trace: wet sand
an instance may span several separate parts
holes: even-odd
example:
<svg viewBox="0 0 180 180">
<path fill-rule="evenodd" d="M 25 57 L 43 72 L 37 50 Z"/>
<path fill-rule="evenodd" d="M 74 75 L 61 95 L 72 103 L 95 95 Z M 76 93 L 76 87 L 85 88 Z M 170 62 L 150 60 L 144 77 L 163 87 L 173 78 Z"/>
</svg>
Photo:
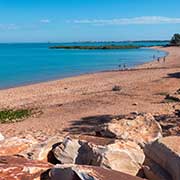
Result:
<svg viewBox="0 0 180 180">
<path fill-rule="evenodd" d="M 169 53 L 165 63 L 161 58 L 160 62 L 154 61 L 147 63 L 129 70 L 121 71 L 103 72 L 78 76 L 55 81 L 53 81 L 4 90 L 0 90 L 0 108 L 36 108 L 42 111 L 42 114 L 35 117 L 31 117 L 24 120 L 24 121 L 12 124 L 0 124 L 0 132 L 6 136 L 18 136 L 22 137 L 30 135 L 42 140 L 52 135 L 58 134 L 60 135 L 69 133 L 69 131 L 76 133 L 80 133 L 82 130 L 81 125 L 83 124 L 88 126 L 88 123 L 93 123 L 93 118 L 100 118 L 116 115 L 126 114 L 132 112 L 148 112 L 154 114 L 170 114 L 173 110 L 173 103 L 163 103 L 166 94 L 174 92 L 180 88 L 180 48 L 176 47 L 160 48 L 162 47 L 154 47 L 157 49 L 164 50 Z M 120 86 L 122 90 L 118 91 L 112 91 L 112 89 L 115 85 Z"/>
</svg>

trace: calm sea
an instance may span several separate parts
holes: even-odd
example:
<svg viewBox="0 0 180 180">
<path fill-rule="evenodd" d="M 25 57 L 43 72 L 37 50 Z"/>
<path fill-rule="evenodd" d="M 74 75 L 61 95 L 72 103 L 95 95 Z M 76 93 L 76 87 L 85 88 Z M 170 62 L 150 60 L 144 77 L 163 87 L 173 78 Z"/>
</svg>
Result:
<svg viewBox="0 0 180 180">
<path fill-rule="evenodd" d="M 102 43 L 38 43 L 24 43 L 0 44 L 0 88 L 6 88 L 18 86 L 28 84 L 63 78 L 86 73 L 89 73 L 106 70 L 113 70 L 118 69 L 118 65 L 122 65 L 126 64 L 126 66 L 131 67 L 152 60 L 153 54 L 157 57 L 163 57 L 166 53 L 162 51 L 159 51 L 146 48 L 136 49 L 110 50 L 65 50 L 49 49 L 48 46 L 61 45 L 106 45 L 110 44 L 121 45 L 130 45 L 128 44 L 137 45 L 149 46 L 156 45 L 161 45 L 168 44 L 165 42 L 121 42 L 117 43 L 113 42 L 106 42 Z"/>
</svg>

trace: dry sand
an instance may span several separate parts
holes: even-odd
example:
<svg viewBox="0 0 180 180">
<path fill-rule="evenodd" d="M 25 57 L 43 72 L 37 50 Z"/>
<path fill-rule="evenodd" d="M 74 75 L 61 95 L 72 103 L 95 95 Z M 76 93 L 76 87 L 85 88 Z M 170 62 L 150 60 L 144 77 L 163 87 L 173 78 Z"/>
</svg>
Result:
<svg viewBox="0 0 180 180">
<path fill-rule="evenodd" d="M 94 123 L 93 120 L 98 117 L 99 119 L 113 115 L 125 114 L 136 111 L 141 112 L 147 112 L 155 114 L 167 114 L 173 112 L 173 103 L 162 103 L 166 94 L 174 92 L 180 88 L 180 48 L 175 47 L 161 48 L 157 48 L 169 52 L 165 64 L 162 59 L 159 63 L 155 61 L 137 67 L 131 70 L 122 71 L 102 72 L 93 74 L 89 74 L 60 80 L 37 84 L 14 88 L 0 91 L 0 108 L 37 108 L 41 110 L 42 114 L 36 117 L 31 117 L 21 122 L 10 124 L 0 124 L 0 132 L 6 136 L 21 136 L 32 135 L 39 139 L 42 139 L 49 136 L 57 134 L 66 134 L 69 130 L 76 132 L 82 131 L 81 126 L 90 123 Z M 113 86 L 117 85 L 121 87 L 121 91 L 112 91 Z"/>
</svg>

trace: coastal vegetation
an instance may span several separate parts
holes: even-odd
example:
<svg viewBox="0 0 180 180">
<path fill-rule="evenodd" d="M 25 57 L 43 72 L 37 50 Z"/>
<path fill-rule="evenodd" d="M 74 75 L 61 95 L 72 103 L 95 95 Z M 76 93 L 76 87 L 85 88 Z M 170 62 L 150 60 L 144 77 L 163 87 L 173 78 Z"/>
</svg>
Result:
<svg viewBox="0 0 180 180">
<path fill-rule="evenodd" d="M 170 42 L 170 45 L 173 46 L 180 46 L 180 34 L 174 34 Z"/>
<path fill-rule="evenodd" d="M 31 116 L 32 112 L 32 110 L 26 109 L 20 109 L 16 110 L 10 109 L 3 109 L 5 110 L 1 110 L 0 113 L 0 123 L 9 123 L 21 121 L 21 120 L 30 116 Z"/>
<path fill-rule="evenodd" d="M 52 46 L 48 48 L 53 49 L 75 49 L 90 50 L 96 50 L 100 49 L 98 50 L 114 49 L 135 49 L 140 48 L 140 46 L 130 45 L 106 45 L 102 46 Z"/>
</svg>

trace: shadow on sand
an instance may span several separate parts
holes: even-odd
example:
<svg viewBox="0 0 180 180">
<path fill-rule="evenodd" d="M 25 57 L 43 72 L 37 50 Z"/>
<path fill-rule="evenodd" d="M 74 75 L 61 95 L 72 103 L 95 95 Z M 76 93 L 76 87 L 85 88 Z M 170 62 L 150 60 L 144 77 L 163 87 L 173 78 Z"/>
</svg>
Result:
<svg viewBox="0 0 180 180">
<path fill-rule="evenodd" d="M 113 118 L 119 117 L 123 118 L 124 117 L 123 115 L 121 116 L 104 115 L 98 115 L 100 116 L 94 116 L 84 117 L 79 120 L 72 121 L 71 126 L 68 128 L 64 129 L 64 132 L 69 132 L 71 134 L 83 134 L 94 135 L 98 135 L 95 133 L 95 129 L 98 125 L 110 122 Z"/>
<path fill-rule="evenodd" d="M 168 74 L 168 78 L 180 78 L 180 72 L 175 72 L 177 73 L 172 73 Z"/>
</svg>

